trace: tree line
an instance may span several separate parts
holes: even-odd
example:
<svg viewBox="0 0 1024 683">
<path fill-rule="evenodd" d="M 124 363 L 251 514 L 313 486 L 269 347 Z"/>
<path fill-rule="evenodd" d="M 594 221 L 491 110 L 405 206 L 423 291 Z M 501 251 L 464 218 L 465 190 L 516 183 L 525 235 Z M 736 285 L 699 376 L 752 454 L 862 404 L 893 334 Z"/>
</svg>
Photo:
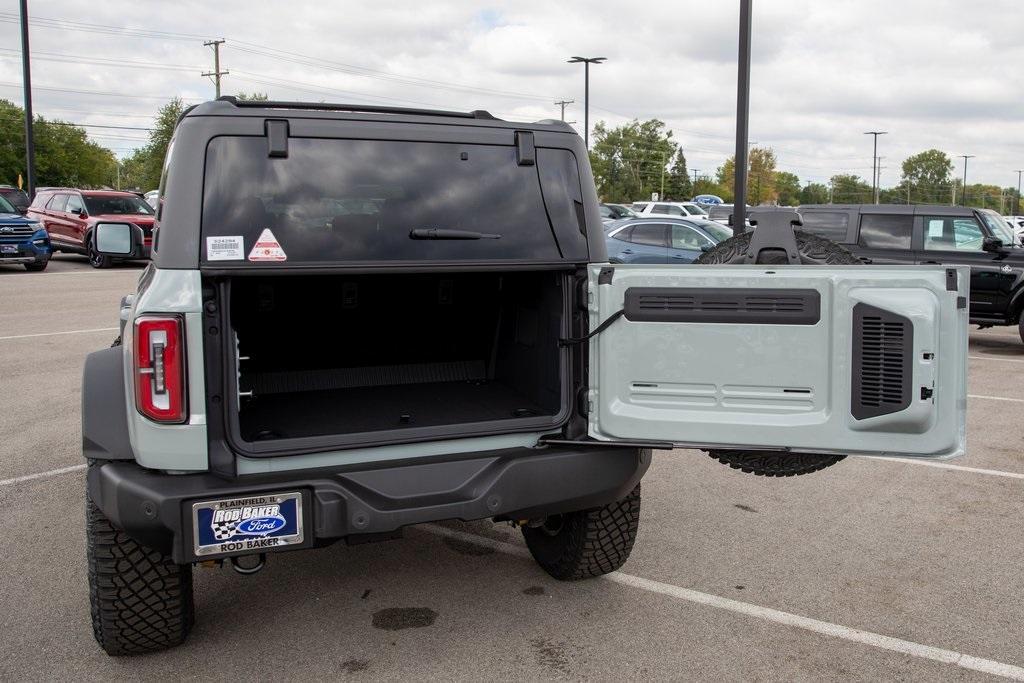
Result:
<svg viewBox="0 0 1024 683">
<path fill-rule="evenodd" d="M 661 120 L 635 121 L 613 128 L 600 121 L 595 127 L 590 155 L 599 197 L 606 202 L 625 203 L 648 199 L 656 192 L 664 200 L 684 201 L 701 194 L 714 194 L 731 203 L 734 197 L 735 159 L 731 155 L 711 174 L 689 176 L 684 151 Z M 941 150 L 929 149 L 909 157 L 903 162 L 901 180 L 897 185 L 879 189 L 879 202 L 891 204 L 936 204 L 965 203 L 969 206 L 995 209 L 1005 213 L 1012 211 L 1017 194 L 1016 188 L 984 184 L 969 184 L 966 189 L 966 202 L 962 182 L 954 177 L 952 160 Z M 753 205 L 772 204 L 787 206 L 830 203 L 873 203 L 871 183 L 855 174 L 834 174 L 827 183 L 815 182 L 802 183 L 796 174 L 778 169 L 775 152 L 770 147 L 751 147 L 748 160 L 748 203 Z"/>
</svg>

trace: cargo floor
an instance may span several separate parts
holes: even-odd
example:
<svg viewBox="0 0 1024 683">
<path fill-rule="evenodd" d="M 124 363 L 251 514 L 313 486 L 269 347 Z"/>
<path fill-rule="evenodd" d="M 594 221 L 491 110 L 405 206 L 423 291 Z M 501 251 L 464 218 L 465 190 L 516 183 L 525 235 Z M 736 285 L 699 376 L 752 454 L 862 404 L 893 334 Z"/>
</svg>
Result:
<svg viewBox="0 0 1024 683">
<path fill-rule="evenodd" d="M 361 387 L 338 390 L 285 393 L 258 396 L 245 404 L 240 417 L 242 436 L 248 441 L 306 436 L 355 433 L 418 427 L 459 424 L 537 416 L 550 413 L 501 382 L 466 381 L 429 383 L 410 385 Z"/>
</svg>

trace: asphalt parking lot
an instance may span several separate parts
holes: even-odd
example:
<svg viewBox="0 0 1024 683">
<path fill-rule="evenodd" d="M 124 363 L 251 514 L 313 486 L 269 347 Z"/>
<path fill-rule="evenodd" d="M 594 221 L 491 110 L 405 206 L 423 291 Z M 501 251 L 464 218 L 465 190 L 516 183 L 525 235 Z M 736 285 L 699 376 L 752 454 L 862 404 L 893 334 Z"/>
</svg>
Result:
<svg viewBox="0 0 1024 683">
<path fill-rule="evenodd" d="M 696 451 L 660 452 L 644 482 L 643 518 L 632 560 L 610 578 L 570 584 L 553 581 L 528 558 L 517 531 L 488 523 L 453 523 L 408 529 L 402 541 L 274 555 L 263 572 L 247 578 L 226 569 L 197 569 L 195 583 L 197 622 L 189 642 L 175 651 L 117 660 L 103 654 L 92 638 L 88 613 L 83 526 L 83 478 L 79 442 L 80 371 L 86 353 L 107 346 L 116 334 L 118 300 L 134 288 L 139 265 L 96 272 L 81 258 L 58 255 L 44 274 L 0 266 L 0 502 L 3 512 L 0 541 L 0 679 L 14 679 L 273 678 L 466 679 L 627 678 L 743 680 L 982 679 L 998 675 L 1024 680 L 1024 459 L 1020 413 L 1023 406 L 1024 346 L 1013 328 L 971 332 L 968 457 L 947 467 L 853 458 L 820 473 L 788 480 L 765 480 L 728 469 Z"/>
</svg>

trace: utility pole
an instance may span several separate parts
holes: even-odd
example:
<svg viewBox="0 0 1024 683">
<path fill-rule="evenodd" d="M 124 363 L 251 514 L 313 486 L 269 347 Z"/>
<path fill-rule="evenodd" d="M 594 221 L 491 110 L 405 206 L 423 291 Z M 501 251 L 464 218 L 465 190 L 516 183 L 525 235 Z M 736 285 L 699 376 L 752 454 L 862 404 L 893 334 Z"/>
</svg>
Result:
<svg viewBox="0 0 1024 683">
<path fill-rule="evenodd" d="M 967 175 L 967 163 L 969 158 L 974 158 L 975 155 L 959 155 L 959 158 L 963 158 L 964 160 L 963 182 L 961 202 L 962 206 L 966 206 L 966 191 L 967 183 L 966 185 Z"/>
<path fill-rule="evenodd" d="M 1015 204 L 1015 210 L 1014 215 L 1020 215 L 1020 205 L 1021 185 L 1021 181 L 1022 173 L 1024 173 L 1024 170 L 1016 170 L 1018 177 L 1018 182 L 1016 199 Z"/>
<path fill-rule="evenodd" d="M 664 153 L 662 155 L 661 174 L 660 191 L 659 198 L 661 201 L 665 201 L 664 182 L 665 184 L 665 175 L 666 157 Z"/>
<path fill-rule="evenodd" d="M 220 67 L 219 46 L 225 43 L 225 39 L 218 39 L 204 42 L 204 46 L 212 46 L 214 53 L 214 70 L 211 72 L 204 72 L 201 76 L 208 77 L 213 77 L 215 85 L 215 90 L 217 99 L 221 96 L 221 76 L 230 74 L 227 70 L 222 71 Z"/>
<path fill-rule="evenodd" d="M 583 63 L 585 72 L 585 90 L 584 113 L 584 129 L 585 146 L 589 151 L 589 66 L 592 64 L 600 64 L 606 61 L 607 57 L 585 57 L 573 56 L 567 63 Z"/>
<path fill-rule="evenodd" d="M 701 169 L 693 169 L 694 178 L 693 181 L 693 186 L 692 188 L 695 195 L 696 193 L 696 185 L 698 181 L 698 174 L 700 170 Z"/>
<path fill-rule="evenodd" d="M 750 77 L 751 59 L 752 0 L 740 0 L 740 15 L 738 45 L 737 107 L 734 176 L 734 204 L 731 224 L 735 235 L 744 232 L 746 227 L 747 181 L 749 122 Z"/>
<path fill-rule="evenodd" d="M 560 100 L 553 103 L 557 105 L 560 105 L 561 109 L 561 121 L 565 122 L 565 111 L 566 105 L 574 103 L 574 100 Z"/>
<path fill-rule="evenodd" d="M 26 172 L 27 190 L 30 199 L 34 199 L 35 187 L 35 157 L 33 119 L 29 35 L 27 0 L 20 0 L 20 16 L 23 76 L 25 127 Z"/>
<path fill-rule="evenodd" d="M 874 143 L 873 152 L 873 173 L 872 200 L 874 204 L 878 204 L 878 192 L 877 173 L 878 159 L 877 154 L 878 136 L 887 134 L 887 131 L 869 131 L 864 133 L 864 134 L 873 136 Z"/>
</svg>

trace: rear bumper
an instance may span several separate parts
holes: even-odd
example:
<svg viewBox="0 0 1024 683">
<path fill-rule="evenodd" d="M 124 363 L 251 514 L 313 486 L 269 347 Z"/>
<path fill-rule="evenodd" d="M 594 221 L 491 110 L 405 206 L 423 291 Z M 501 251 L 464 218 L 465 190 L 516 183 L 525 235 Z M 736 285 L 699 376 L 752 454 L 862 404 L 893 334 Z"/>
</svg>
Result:
<svg viewBox="0 0 1024 683">
<path fill-rule="evenodd" d="M 304 545 L 289 548 L 307 547 L 354 535 L 388 533 L 407 525 L 449 519 L 469 520 L 495 517 L 530 518 L 600 506 L 622 498 L 635 487 L 651 463 L 650 451 L 624 448 L 504 449 L 432 461 L 339 470 L 321 470 L 246 476 L 228 480 L 207 474 L 171 475 L 142 468 L 133 462 L 113 461 L 94 464 L 88 472 L 89 496 L 112 522 L 142 544 L 170 553 L 178 564 L 195 561 L 190 503 L 204 500 L 241 497 L 287 491 L 302 491 L 308 537 Z"/>
</svg>

